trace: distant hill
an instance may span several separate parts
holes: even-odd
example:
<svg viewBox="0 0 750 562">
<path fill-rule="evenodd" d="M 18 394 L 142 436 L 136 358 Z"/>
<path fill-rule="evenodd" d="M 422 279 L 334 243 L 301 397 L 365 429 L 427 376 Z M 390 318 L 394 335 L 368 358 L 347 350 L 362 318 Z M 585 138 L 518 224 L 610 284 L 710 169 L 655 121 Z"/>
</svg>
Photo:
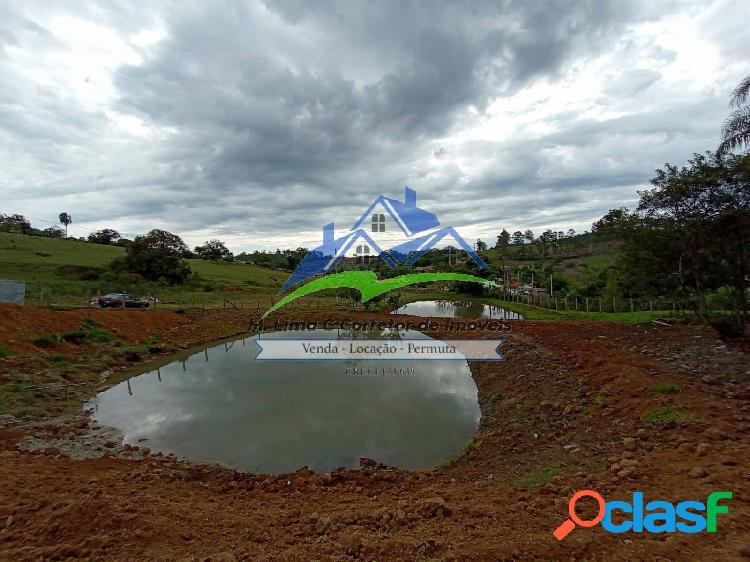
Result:
<svg viewBox="0 0 750 562">
<path fill-rule="evenodd" d="M 187 260 L 192 270 L 200 276 L 200 286 L 189 288 L 156 287 L 154 283 L 101 280 L 113 258 L 125 255 L 122 247 L 97 244 L 71 239 L 60 239 L 8 233 L 0 233 L 0 279 L 11 279 L 27 281 L 27 300 L 37 300 L 43 291 L 77 302 L 92 292 L 127 291 L 162 294 L 167 298 L 179 296 L 184 299 L 200 296 L 199 302 L 210 297 L 217 300 L 228 294 L 261 295 L 268 296 L 276 293 L 289 274 L 246 264 L 208 261 L 197 259 Z"/>
<path fill-rule="evenodd" d="M 479 253 L 495 271 L 500 271 L 503 267 L 510 268 L 513 278 L 530 282 L 533 278 L 535 286 L 548 287 L 550 274 L 560 283 L 555 283 L 557 290 L 563 286 L 576 292 L 594 294 L 606 284 L 607 270 L 615 265 L 621 253 L 620 243 L 603 235 L 586 233 L 565 238 L 547 246 L 544 250 L 534 243 L 518 245 L 510 244 L 504 252 L 497 248 L 491 248 Z"/>
</svg>

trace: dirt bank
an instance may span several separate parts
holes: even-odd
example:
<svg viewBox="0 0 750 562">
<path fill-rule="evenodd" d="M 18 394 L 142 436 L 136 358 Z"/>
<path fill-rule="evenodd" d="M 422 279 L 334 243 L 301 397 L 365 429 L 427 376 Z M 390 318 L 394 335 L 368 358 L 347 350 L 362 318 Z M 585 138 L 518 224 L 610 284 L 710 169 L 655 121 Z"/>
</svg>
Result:
<svg viewBox="0 0 750 562">
<path fill-rule="evenodd" d="M 484 416 L 473 447 L 448 467 L 415 473 L 368 465 L 359 470 L 316 475 L 304 471 L 284 476 L 251 475 L 162 457 L 116 458 L 109 455 L 119 444 L 100 443 L 104 457 L 76 461 L 53 449 L 20 453 L 15 445 L 27 435 L 40 440 L 89 432 L 83 419 L 53 417 L 25 420 L 0 431 L 0 560 L 74 559 L 123 560 L 551 560 L 596 559 L 740 560 L 750 558 L 748 523 L 750 397 L 748 356 L 739 348 L 727 346 L 711 331 L 700 327 L 530 321 L 513 323 L 506 335 L 507 363 L 471 363 Z M 600 527 L 576 530 L 560 544 L 550 533 L 566 518 L 567 499 L 578 489 L 595 489 L 609 499 L 627 499 L 634 490 L 644 491 L 648 499 L 703 500 L 712 490 L 734 491 L 728 515 L 720 515 L 718 533 L 608 535 Z M 157 312 L 103 311 L 95 321 L 139 342 L 156 335 L 173 348 L 183 348 L 242 330 L 252 316 L 238 312 L 176 314 Z M 17 355 L 4 360 L 6 377 L 22 367 L 36 350 L 25 342 L 14 346 Z M 23 332 L 8 326 L 0 328 L 21 338 L 45 332 L 29 320 Z M 100 384 L 98 370 L 86 368 L 83 375 Z M 55 312 L 43 311 L 47 322 L 60 323 Z M 476 337 L 497 337 L 497 332 L 471 332 Z M 381 314 L 358 314 L 360 318 L 385 319 Z M 324 314 L 311 312 L 298 319 L 309 320 Z M 140 452 L 120 451 L 120 456 L 141 456 Z"/>
<path fill-rule="evenodd" d="M 143 341 L 156 334 L 166 333 L 171 329 L 189 324 L 189 320 L 182 315 L 166 310 L 138 310 L 134 309 L 112 310 L 93 308 L 66 310 L 56 310 L 29 305 L 23 306 L 0 303 L 0 342 L 11 350 L 21 352 L 38 352 L 43 351 L 31 341 L 42 335 L 60 334 L 77 330 L 87 318 L 92 320 L 113 334 L 131 342 Z"/>
</svg>

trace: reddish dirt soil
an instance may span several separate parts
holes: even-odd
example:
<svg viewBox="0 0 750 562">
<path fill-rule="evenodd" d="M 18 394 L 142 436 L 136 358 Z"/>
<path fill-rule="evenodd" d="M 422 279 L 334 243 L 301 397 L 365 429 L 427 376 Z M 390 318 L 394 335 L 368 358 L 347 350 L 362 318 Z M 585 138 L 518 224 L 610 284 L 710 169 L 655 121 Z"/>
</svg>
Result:
<svg viewBox="0 0 750 562">
<path fill-rule="evenodd" d="M 750 560 L 750 400 L 747 342 L 729 347 L 707 328 L 688 326 L 631 325 L 596 322 L 514 322 L 506 335 L 507 363 L 472 363 L 483 415 L 474 448 L 447 468 L 413 473 L 365 462 L 361 470 L 318 475 L 302 470 L 286 476 L 249 475 L 211 466 L 155 457 L 138 460 L 107 457 L 83 461 L 70 460 L 51 449 L 39 455 L 16 451 L 15 444 L 31 428 L 0 430 L 0 560 L 384 560 Z M 717 533 L 681 534 L 608 534 L 600 527 L 576 530 L 560 543 L 551 533 L 567 516 L 567 499 L 580 489 L 595 489 L 607 499 L 628 499 L 633 491 L 644 491 L 648 500 L 704 500 L 711 491 L 733 491 L 728 514 L 720 515 Z M 231 312 L 178 315 L 161 312 L 97 311 L 96 322 L 140 340 L 155 331 L 177 347 L 187 347 L 212 338 L 237 333 L 251 319 L 247 313 Z M 0 319 L 0 339 L 55 331 L 65 312 L 35 311 L 43 327 L 21 318 Z M 689 421 L 652 425 L 643 420 L 648 411 L 669 406 L 691 414 Z M 556 465 L 562 474 L 539 486 L 523 487 L 524 477 Z M 680 393 L 654 393 L 655 383 L 679 383 Z M 593 514 L 588 504 L 578 506 L 581 517 Z M 470 337 L 497 337 L 497 332 L 472 333 Z M 382 315 L 357 313 L 362 319 L 386 318 Z"/>
<path fill-rule="evenodd" d="M 182 315 L 166 310 L 138 310 L 134 309 L 116 310 L 106 310 L 95 308 L 88 308 L 62 311 L 32 306 L 0 304 L 0 342 L 12 350 L 31 352 L 40 350 L 30 341 L 38 336 L 63 333 L 77 330 L 85 319 L 90 319 L 122 339 L 133 342 L 142 341 L 154 335 L 176 327 L 187 325 L 190 321 Z"/>
</svg>

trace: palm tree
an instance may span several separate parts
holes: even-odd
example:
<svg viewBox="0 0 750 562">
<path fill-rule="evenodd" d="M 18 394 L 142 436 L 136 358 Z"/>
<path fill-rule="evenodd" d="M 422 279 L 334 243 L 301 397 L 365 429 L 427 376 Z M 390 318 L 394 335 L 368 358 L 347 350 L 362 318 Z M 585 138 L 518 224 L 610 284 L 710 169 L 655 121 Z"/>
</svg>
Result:
<svg viewBox="0 0 750 562">
<path fill-rule="evenodd" d="M 750 148 L 750 106 L 746 105 L 750 91 L 750 75 L 744 78 L 733 91 L 730 101 L 730 105 L 737 108 L 733 111 L 723 124 L 721 133 L 722 141 L 718 149 L 718 153 L 723 153 L 737 149 L 743 146 Z"/>
<path fill-rule="evenodd" d="M 59 214 L 59 222 L 65 226 L 65 236 L 67 239 L 68 229 L 68 225 L 72 223 L 72 217 L 66 212 L 64 212 Z"/>
</svg>

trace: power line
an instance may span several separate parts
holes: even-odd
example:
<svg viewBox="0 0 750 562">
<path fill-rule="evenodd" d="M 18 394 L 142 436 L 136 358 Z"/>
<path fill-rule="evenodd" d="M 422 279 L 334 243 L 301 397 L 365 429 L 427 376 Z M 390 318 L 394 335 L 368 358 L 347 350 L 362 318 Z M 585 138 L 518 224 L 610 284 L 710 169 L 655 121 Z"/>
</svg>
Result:
<svg viewBox="0 0 750 562">
<path fill-rule="evenodd" d="M 9 214 L 17 214 L 22 216 L 27 219 L 32 221 L 39 222 L 56 226 L 60 224 L 59 221 L 57 222 L 47 220 L 28 216 L 20 213 L 11 213 Z M 212 235 L 181 235 L 180 238 L 207 238 Z M 84 227 L 73 224 L 68 226 L 68 229 L 76 229 L 86 231 L 92 230 Z M 138 233 L 118 231 L 122 235 L 131 236 L 133 237 L 142 235 L 144 233 Z"/>
</svg>

